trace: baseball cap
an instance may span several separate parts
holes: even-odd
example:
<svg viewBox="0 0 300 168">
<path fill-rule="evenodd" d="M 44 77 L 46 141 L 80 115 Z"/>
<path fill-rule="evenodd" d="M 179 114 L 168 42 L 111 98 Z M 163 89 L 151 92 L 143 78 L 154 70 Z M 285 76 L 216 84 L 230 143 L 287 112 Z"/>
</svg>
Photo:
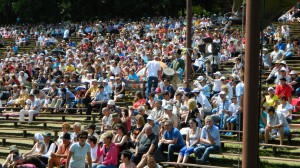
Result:
<svg viewBox="0 0 300 168">
<path fill-rule="evenodd" d="M 165 110 L 171 110 L 169 111 L 173 110 L 173 109 L 172 105 L 168 104 L 165 106 L 164 107 Z"/>
<path fill-rule="evenodd" d="M 153 116 L 151 115 L 150 114 L 147 118 L 147 120 L 151 120 L 154 121 L 155 120 Z"/>
<path fill-rule="evenodd" d="M 221 72 L 218 71 L 213 74 L 216 75 L 221 76 Z"/>
<path fill-rule="evenodd" d="M 61 139 L 71 140 L 71 135 L 69 133 L 65 133 L 62 137 L 61 135 Z"/>
<path fill-rule="evenodd" d="M 46 132 L 44 135 L 44 137 L 51 137 L 53 135 L 49 132 Z"/>
</svg>

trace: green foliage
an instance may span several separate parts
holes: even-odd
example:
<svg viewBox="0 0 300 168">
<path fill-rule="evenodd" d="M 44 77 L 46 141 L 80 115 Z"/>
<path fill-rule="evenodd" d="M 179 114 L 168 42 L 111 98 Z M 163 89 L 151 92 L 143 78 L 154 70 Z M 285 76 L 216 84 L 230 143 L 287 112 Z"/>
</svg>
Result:
<svg viewBox="0 0 300 168">
<path fill-rule="evenodd" d="M 23 22 L 58 22 L 62 20 L 65 21 L 76 21 L 100 19 L 115 18 L 115 17 L 130 18 L 134 19 L 136 18 L 158 16 L 178 16 L 179 12 L 185 11 L 186 5 L 186 0 L 88 0 L 90 1 L 82 0 L 0 0 L 0 18 L 5 18 L 9 19 L 9 22 L 14 23 L 17 16 L 19 16 Z M 208 0 L 197 0 L 193 0 L 193 14 L 209 15 L 224 10 L 228 11 L 226 6 L 231 6 L 231 0 Z M 7 20 L 3 21 L 7 23 Z"/>
</svg>

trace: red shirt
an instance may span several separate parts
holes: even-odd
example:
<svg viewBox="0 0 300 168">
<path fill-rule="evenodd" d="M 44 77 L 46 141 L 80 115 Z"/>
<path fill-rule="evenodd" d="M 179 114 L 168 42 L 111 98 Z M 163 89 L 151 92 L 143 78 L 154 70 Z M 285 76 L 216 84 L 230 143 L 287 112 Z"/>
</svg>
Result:
<svg viewBox="0 0 300 168">
<path fill-rule="evenodd" d="M 280 85 L 277 85 L 275 94 L 279 97 L 284 96 L 286 97 L 286 101 L 287 101 L 289 100 L 287 99 L 292 97 L 292 88 L 291 86 L 287 84 L 283 86 L 279 84 Z"/>
</svg>

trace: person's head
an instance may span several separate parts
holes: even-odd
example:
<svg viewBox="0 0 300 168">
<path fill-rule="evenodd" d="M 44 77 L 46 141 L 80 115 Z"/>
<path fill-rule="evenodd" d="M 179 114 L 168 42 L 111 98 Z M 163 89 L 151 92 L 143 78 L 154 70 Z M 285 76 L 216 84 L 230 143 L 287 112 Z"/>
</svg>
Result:
<svg viewBox="0 0 300 168">
<path fill-rule="evenodd" d="M 286 86 L 286 80 L 287 82 L 286 78 L 280 78 L 280 85 L 284 86 L 285 84 Z"/>
<path fill-rule="evenodd" d="M 115 106 L 115 101 L 113 100 L 109 100 L 107 104 L 107 106 L 110 110 L 111 109 Z"/>
<path fill-rule="evenodd" d="M 182 94 L 181 92 L 176 92 L 175 95 L 176 100 L 181 100 Z"/>
<path fill-rule="evenodd" d="M 151 125 L 147 125 L 143 128 L 145 129 L 145 134 L 148 136 L 152 134 L 152 126 Z"/>
<path fill-rule="evenodd" d="M 206 116 L 205 121 L 205 125 L 209 127 L 210 127 L 214 124 L 213 123 L 211 116 Z"/>
<path fill-rule="evenodd" d="M 156 100 L 155 103 L 155 107 L 160 108 L 162 105 L 162 101 L 160 100 Z"/>
<path fill-rule="evenodd" d="M 275 91 L 273 87 L 269 87 L 268 90 L 268 94 L 272 96 L 273 94 L 274 96 Z"/>
<path fill-rule="evenodd" d="M 171 132 L 173 128 L 173 122 L 170 120 L 166 120 L 164 123 L 165 130 L 168 130 L 166 131 Z"/>
<path fill-rule="evenodd" d="M 89 125 L 88 129 L 88 133 L 91 134 L 93 134 L 96 128 L 96 125 L 92 124 L 90 125 Z"/>
<path fill-rule="evenodd" d="M 226 93 L 223 91 L 222 90 L 219 94 L 219 95 L 222 100 L 226 99 Z"/>
<path fill-rule="evenodd" d="M 237 97 L 232 97 L 231 99 L 234 104 L 238 103 L 237 102 Z"/>
<path fill-rule="evenodd" d="M 145 113 L 145 107 L 143 106 L 139 106 L 137 109 L 137 110 L 140 115 L 144 115 Z"/>
<path fill-rule="evenodd" d="M 62 137 L 60 138 L 63 139 L 63 144 L 65 145 L 69 144 L 70 140 L 71 142 L 71 137 L 70 133 L 64 133 Z"/>
<path fill-rule="evenodd" d="M 155 118 L 151 115 L 150 114 L 147 118 L 147 123 L 151 125 L 152 127 L 154 124 Z"/>
<path fill-rule="evenodd" d="M 128 109 L 123 109 L 121 113 L 122 113 L 122 116 L 127 117 L 129 116 L 129 112 Z"/>
<path fill-rule="evenodd" d="M 148 168 L 155 168 L 156 166 L 156 161 L 153 155 L 148 155 L 147 158 L 147 164 Z"/>
<path fill-rule="evenodd" d="M 269 106 L 271 107 L 268 107 L 267 111 L 268 115 L 273 116 L 275 112 L 275 108 L 273 106 Z"/>
<path fill-rule="evenodd" d="M 164 106 L 165 113 L 169 115 L 172 114 L 173 108 L 174 107 L 170 104 L 168 104 Z"/>
<path fill-rule="evenodd" d="M 187 104 L 188 108 L 188 110 L 193 110 L 197 105 L 197 101 L 194 99 L 189 99 Z"/>
<path fill-rule="evenodd" d="M 76 134 L 77 133 L 81 130 L 81 124 L 79 122 L 75 122 L 73 126 L 73 130 Z"/>
<path fill-rule="evenodd" d="M 62 128 L 62 132 L 66 133 L 67 132 L 70 130 L 70 125 L 68 123 L 64 122 L 61 126 Z"/>
<path fill-rule="evenodd" d="M 49 132 L 47 132 L 43 135 L 44 137 L 44 141 L 46 144 L 51 140 L 52 136 L 53 135 Z"/>
<path fill-rule="evenodd" d="M 104 86 L 103 85 L 99 85 L 98 88 L 99 92 L 103 92 L 104 88 Z"/>
<path fill-rule="evenodd" d="M 34 101 L 34 95 L 33 94 L 29 94 L 29 97 L 28 98 L 32 101 Z"/>
<path fill-rule="evenodd" d="M 97 142 L 97 138 L 94 136 L 89 136 L 87 142 L 92 146 L 90 147 L 94 147 L 95 146 Z"/>
<path fill-rule="evenodd" d="M 189 124 L 192 129 L 198 127 L 198 123 L 195 118 L 192 118 L 189 120 Z"/>
<path fill-rule="evenodd" d="M 279 100 L 281 104 L 285 104 L 287 99 L 286 100 L 286 96 L 281 96 L 280 95 Z"/>
<path fill-rule="evenodd" d="M 117 124 L 115 127 L 116 131 L 117 129 L 117 134 L 122 135 L 122 136 L 127 134 L 127 131 L 125 127 L 123 127 L 125 126 L 121 124 Z"/>
<path fill-rule="evenodd" d="M 110 115 L 109 114 L 109 109 L 106 107 L 102 109 L 102 113 L 106 116 Z"/>
<path fill-rule="evenodd" d="M 66 88 L 62 88 L 61 90 L 62 94 L 65 94 L 66 92 Z"/>
<path fill-rule="evenodd" d="M 274 51 L 278 51 L 278 49 L 277 45 L 274 45 L 273 47 Z"/>
<path fill-rule="evenodd" d="M 170 95 L 168 91 L 163 91 L 162 94 L 164 99 L 166 99 L 166 100 L 170 99 Z"/>
<path fill-rule="evenodd" d="M 39 142 L 43 142 L 44 140 L 44 136 L 40 133 L 35 133 L 34 138 L 35 141 Z"/>
<path fill-rule="evenodd" d="M 293 69 L 290 73 L 291 78 L 294 79 L 298 76 L 296 71 L 294 70 Z"/>
<path fill-rule="evenodd" d="M 165 86 L 169 86 L 170 84 L 170 80 L 169 79 L 165 79 L 164 82 Z"/>
<path fill-rule="evenodd" d="M 86 141 L 88 137 L 88 132 L 83 130 L 81 130 L 78 134 L 77 138 L 78 138 L 79 143 L 82 143 Z"/>
<path fill-rule="evenodd" d="M 136 118 L 136 123 L 140 125 L 145 125 L 144 117 L 141 115 L 137 115 Z"/>
<path fill-rule="evenodd" d="M 111 132 L 107 132 L 103 134 L 102 133 L 102 138 L 105 145 L 110 145 L 110 144 L 112 141 L 113 137 L 113 133 Z"/>
<path fill-rule="evenodd" d="M 137 91 L 135 95 L 138 99 L 143 99 L 142 93 L 143 92 Z"/>
<path fill-rule="evenodd" d="M 132 154 L 129 150 L 125 150 L 121 152 L 121 159 L 123 163 L 125 163 L 129 162 L 132 156 Z"/>
</svg>

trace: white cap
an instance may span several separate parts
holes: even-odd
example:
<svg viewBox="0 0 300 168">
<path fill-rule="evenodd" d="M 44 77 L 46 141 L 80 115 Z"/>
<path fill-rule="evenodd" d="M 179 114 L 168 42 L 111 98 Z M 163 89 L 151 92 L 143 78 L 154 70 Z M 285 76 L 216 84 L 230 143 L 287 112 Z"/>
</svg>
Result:
<svg viewBox="0 0 300 168">
<path fill-rule="evenodd" d="M 223 91 L 222 91 L 219 93 L 219 95 L 223 94 L 227 94 Z"/>
<path fill-rule="evenodd" d="M 213 74 L 216 75 L 221 76 L 221 73 L 218 71 Z"/>
<path fill-rule="evenodd" d="M 202 76 L 200 76 L 196 79 L 200 81 L 206 79 Z"/>
<path fill-rule="evenodd" d="M 182 87 L 178 87 L 178 91 L 183 92 L 184 90 L 184 88 Z"/>
<path fill-rule="evenodd" d="M 166 110 L 171 110 L 169 111 L 173 110 L 173 106 L 169 104 L 165 105 L 164 108 Z"/>
<path fill-rule="evenodd" d="M 112 77 L 111 75 L 110 80 L 114 80 L 115 79 L 113 75 Z"/>
<path fill-rule="evenodd" d="M 192 92 L 195 93 L 200 93 L 200 90 L 197 88 L 195 88 L 195 90 L 194 88 Z"/>
<path fill-rule="evenodd" d="M 290 73 L 290 75 L 295 75 L 293 74 L 297 75 L 297 72 L 294 70 L 293 69 Z"/>
<path fill-rule="evenodd" d="M 283 67 L 279 70 L 282 71 L 286 71 L 286 69 L 287 68 Z"/>
<path fill-rule="evenodd" d="M 114 100 L 109 100 L 107 104 L 108 105 L 115 105 L 115 104 Z"/>
<path fill-rule="evenodd" d="M 150 120 L 155 121 L 155 118 L 151 115 L 150 114 L 147 118 L 147 120 Z"/>
<path fill-rule="evenodd" d="M 109 80 L 105 79 L 102 81 L 108 83 L 108 81 Z"/>
<path fill-rule="evenodd" d="M 268 90 L 269 91 L 274 91 L 274 88 L 273 87 L 269 87 Z"/>
<path fill-rule="evenodd" d="M 279 63 L 282 64 L 286 65 L 286 60 L 285 62 L 284 60 Z"/>
<path fill-rule="evenodd" d="M 227 77 L 223 76 L 219 79 L 224 80 L 226 80 L 226 78 Z"/>
</svg>

